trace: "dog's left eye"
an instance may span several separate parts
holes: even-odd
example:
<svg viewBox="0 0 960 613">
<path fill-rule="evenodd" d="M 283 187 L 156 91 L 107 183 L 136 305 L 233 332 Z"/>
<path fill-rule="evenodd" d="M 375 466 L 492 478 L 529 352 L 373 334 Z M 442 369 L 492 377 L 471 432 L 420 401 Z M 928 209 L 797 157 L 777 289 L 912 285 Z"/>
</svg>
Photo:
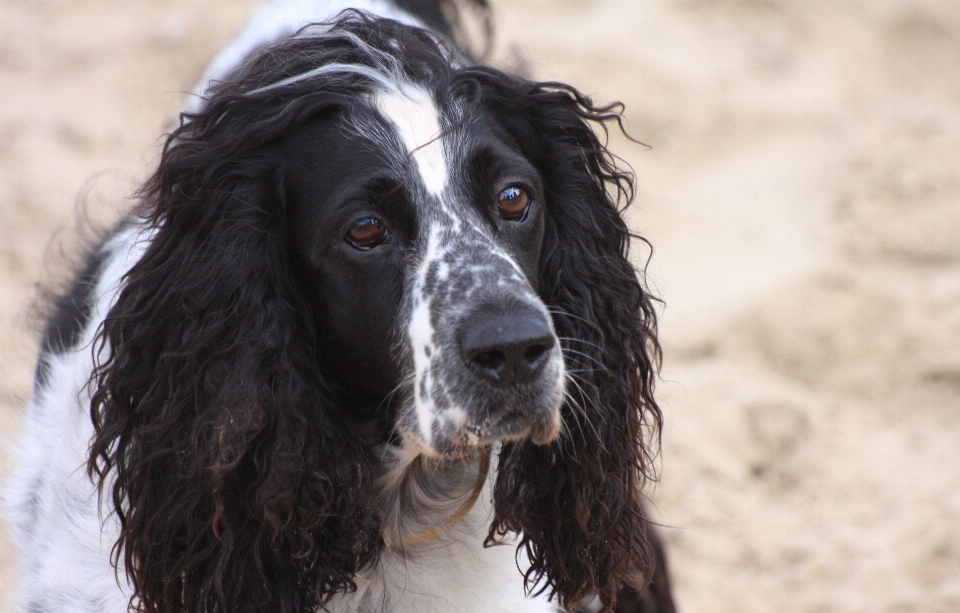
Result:
<svg viewBox="0 0 960 613">
<path fill-rule="evenodd" d="M 498 199 L 498 207 L 502 218 L 515 221 L 520 220 L 525 216 L 530 202 L 530 196 L 526 189 L 522 187 L 514 185 L 507 188 L 500 192 Z"/>
<path fill-rule="evenodd" d="M 350 244 L 359 249 L 365 250 L 374 248 L 384 242 L 387 236 L 386 230 L 382 221 L 374 217 L 365 217 L 354 222 L 350 228 L 347 235 L 347 239 Z"/>
</svg>

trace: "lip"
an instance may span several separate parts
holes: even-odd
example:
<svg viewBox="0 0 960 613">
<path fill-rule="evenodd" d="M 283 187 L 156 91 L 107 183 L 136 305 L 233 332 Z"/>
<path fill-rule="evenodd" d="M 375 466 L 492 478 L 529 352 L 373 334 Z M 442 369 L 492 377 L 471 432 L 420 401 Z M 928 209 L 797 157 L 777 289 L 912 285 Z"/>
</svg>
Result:
<svg viewBox="0 0 960 613">
<path fill-rule="evenodd" d="M 552 443 L 558 437 L 560 430 L 560 418 L 559 409 L 532 414 L 519 410 L 509 410 L 495 420 L 479 424 L 469 422 L 447 433 L 440 439 L 429 445 L 418 436 L 412 436 L 404 431 L 405 437 L 416 445 L 426 455 L 437 458 L 450 460 L 463 458 L 476 452 L 478 448 L 487 447 L 502 442 L 528 439 L 535 444 L 542 445 Z"/>
</svg>

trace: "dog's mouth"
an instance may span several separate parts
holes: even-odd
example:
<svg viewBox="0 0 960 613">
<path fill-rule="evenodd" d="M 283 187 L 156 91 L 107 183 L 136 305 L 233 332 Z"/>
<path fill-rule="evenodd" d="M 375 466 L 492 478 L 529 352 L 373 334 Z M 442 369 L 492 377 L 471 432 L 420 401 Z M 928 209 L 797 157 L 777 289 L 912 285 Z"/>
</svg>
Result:
<svg viewBox="0 0 960 613">
<path fill-rule="evenodd" d="M 528 440 L 538 445 L 550 444 L 559 436 L 561 425 L 559 407 L 548 410 L 526 410 L 512 407 L 494 416 L 477 419 L 468 418 L 461 409 L 447 410 L 453 415 L 442 415 L 437 421 L 440 425 L 434 429 L 433 441 L 427 443 L 416 433 L 409 432 L 401 428 L 402 437 L 417 447 L 427 456 L 447 460 L 461 459 L 474 453 L 481 448 L 486 448 L 501 442 Z"/>
</svg>

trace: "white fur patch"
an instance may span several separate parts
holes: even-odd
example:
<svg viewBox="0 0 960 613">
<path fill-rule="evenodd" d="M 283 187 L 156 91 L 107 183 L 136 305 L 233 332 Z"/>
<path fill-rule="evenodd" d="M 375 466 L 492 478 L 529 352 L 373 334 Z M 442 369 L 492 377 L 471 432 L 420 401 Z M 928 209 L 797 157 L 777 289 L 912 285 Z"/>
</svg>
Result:
<svg viewBox="0 0 960 613">
<path fill-rule="evenodd" d="M 543 594 L 529 598 L 525 596 L 522 575 L 516 568 L 528 568 L 527 557 L 522 549 L 518 551 L 511 540 L 506 546 L 482 547 L 493 515 L 492 501 L 494 477 L 489 477 L 477 502 L 464 520 L 439 538 L 406 551 L 390 548 L 385 550 L 375 568 L 356 576 L 357 591 L 340 596 L 328 605 L 333 613 L 368 611 L 399 613 L 560 613 L 560 609 Z"/>
<path fill-rule="evenodd" d="M 399 92 L 390 91 L 378 93 L 374 98 L 375 104 L 381 112 L 396 128 L 409 154 L 415 162 L 424 185 L 429 193 L 436 196 L 441 196 L 447 183 L 448 173 L 443 147 L 439 111 L 428 92 L 418 87 L 408 85 L 401 88 Z"/>
<path fill-rule="evenodd" d="M 26 430 L 19 449 L 19 465 L 6 487 L 5 496 L 21 554 L 20 610 L 25 611 L 30 603 L 56 603 L 56 610 L 65 613 L 87 613 L 94 602 L 98 610 L 117 612 L 126 610 L 130 593 L 125 582 L 117 583 L 116 576 L 124 577 L 122 563 L 117 575 L 110 561 L 110 551 L 118 536 L 119 526 L 115 516 L 99 508 L 96 489 L 85 471 L 88 447 L 94 433 L 89 411 L 90 396 L 86 384 L 93 366 L 92 346 L 99 325 L 117 296 L 123 276 L 141 257 L 153 234 L 138 226 L 130 226 L 113 236 L 102 249 L 108 255 L 96 285 L 96 300 L 90 322 L 84 327 L 78 344 L 68 351 L 47 356 L 49 372 L 46 384 L 36 390 L 28 408 Z"/>
<path fill-rule="evenodd" d="M 432 444 L 432 426 L 436 411 L 431 393 L 432 385 L 430 374 L 431 357 L 436 351 L 434 331 L 430 318 L 430 302 L 424 295 L 423 289 L 431 263 L 435 259 L 439 240 L 439 230 L 435 225 L 430 231 L 426 253 L 418 271 L 414 292 L 415 300 L 408 330 L 408 335 L 413 349 L 415 373 L 415 407 L 420 436 L 427 445 Z"/>
</svg>

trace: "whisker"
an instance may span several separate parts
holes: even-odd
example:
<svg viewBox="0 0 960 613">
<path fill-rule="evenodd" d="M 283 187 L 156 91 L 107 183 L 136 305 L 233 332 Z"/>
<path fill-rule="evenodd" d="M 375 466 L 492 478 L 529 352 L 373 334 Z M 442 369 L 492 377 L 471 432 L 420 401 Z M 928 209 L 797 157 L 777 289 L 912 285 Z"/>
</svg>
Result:
<svg viewBox="0 0 960 613">
<path fill-rule="evenodd" d="M 546 306 L 548 313 L 582 321 L 593 328 L 597 327 L 596 323 L 580 316 L 574 314 L 554 305 L 548 305 Z"/>
<path fill-rule="evenodd" d="M 378 405 L 377 412 L 386 404 L 391 400 L 393 396 L 403 388 L 411 383 L 415 380 L 415 373 L 411 373 L 401 379 L 398 383 L 384 398 Z"/>
<path fill-rule="evenodd" d="M 603 352 L 604 348 L 596 344 L 583 339 L 577 338 L 558 336 L 558 339 L 562 341 L 567 341 L 573 343 L 577 343 L 581 344 L 598 349 Z"/>
<path fill-rule="evenodd" d="M 595 363 L 602 368 L 597 369 L 600 370 L 608 370 L 605 364 L 595 357 L 583 352 L 568 348 L 561 347 L 561 351 L 565 358 L 565 362 L 569 361 L 570 363 L 577 364 L 577 361 L 573 359 L 567 360 L 567 355 L 570 354 L 580 356 Z"/>
<path fill-rule="evenodd" d="M 604 444 L 603 439 L 593 423 L 589 418 L 585 407 L 578 404 L 574 401 L 571 402 L 580 412 L 583 418 L 591 428 L 598 442 L 603 446 Z M 571 375 L 570 376 L 564 375 L 572 384 L 576 386 L 585 402 L 587 401 L 588 396 L 581 383 L 577 378 Z M 572 399 L 569 395 L 565 393 L 568 398 Z M 582 426 L 581 427 L 581 433 L 583 433 Z M 605 445 L 603 450 L 606 451 Z"/>
</svg>

